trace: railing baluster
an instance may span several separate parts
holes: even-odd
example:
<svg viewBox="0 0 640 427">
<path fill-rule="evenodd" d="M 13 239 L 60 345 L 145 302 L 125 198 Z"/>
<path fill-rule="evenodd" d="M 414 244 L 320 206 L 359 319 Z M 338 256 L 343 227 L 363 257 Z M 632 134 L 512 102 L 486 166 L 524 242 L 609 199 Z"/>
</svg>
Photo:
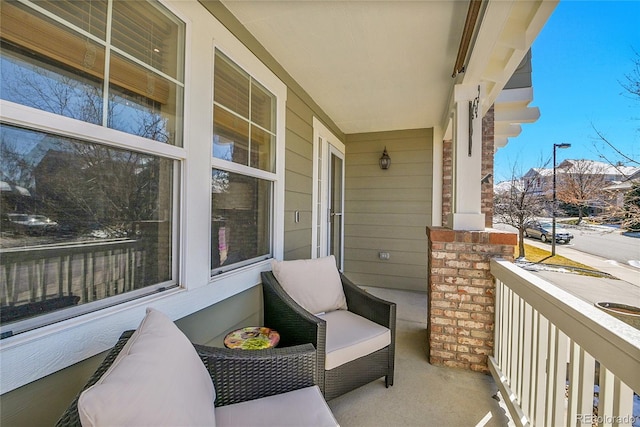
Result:
<svg viewBox="0 0 640 427">
<path fill-rule="evenodd" d="M 501 343 L 500 352 L 501 364 L 500 366 L 504 369 L 507 363 L 508 357 L 508 337 L 509 325 L 508 312 L 509 290 L 501 283 L 502 294 L 501 292 L 501 301 L 502 299 L 501 309 L 502 327 L 505 329 L 498 331 L 501 337 Z"/>
<path fill-rule="evenodd" d="M 16 288 L 18 282 L 17 278 L 19 273 L 20 267 L 21 262 L 16 262 L 13 266 L 12 271 L 10 289 L 9 293 L 10 291 L 9 305 L 15 305 L 17 301 L 19 292 Z"/>
<path fill-rule="evenodd" d="M 91 301 L 89 293 L 88 284 L 88 277 L 87 279 L 88 271 L 88 259 L 90 255 L 87 253 L 83 253 L 82 276 L 82 281 L 81 281 L 83 300 L 85 302 L 89 302 Z"/>
<path fill-rule="evenodd" d="M 614 397 L 615 377 L 608 369 L 601 365 L 600 366 L 599 386 L 598 399 L 598 415 L 602 420 L 605 416 L 613 414 L 614 402 Z M 606 425 L 602 422 L 598 422 L 599 426 Z"/>
<path fill-rule="evenodd" d="M 559 329 L 554 326 L 554 353 L 551 359 L 554 362 L 551 368 L 552 373 L 550 376 L 550 380 L 552 388 L 551 421 L 550 425 L 559 426 L 566 424 L 565 416 L 566 412 L 565 407 L 567 376 L 568 337 Z"/>
<path fill-rule="evenodd" d="M 588 416 L 592 415 L 593 409 L 594 376 L 595 368 L 595 360 L 587 353 L 575 342 L 571 342 L 570 347 L 569 386 L 568 390 L 567 419 L 566 425 L 571 426 L 580 425 L 580 421 L 587 419 Z"/>
<path fill-rule="evenodd" d="M 522 400 L 524 384 L 524 361 L 526 357 L 524 346 L 525 334 L 525 303 L 523 299 L 519 297 L 518 300 L 519 304 L 518 309 L 519 316 L 518 321 L 519 326 L 518 339 L 518 352 L 517 385 L 518 402 L 522 407 Z"/>
<path fill-rule="evenodd" d="M 615 392 L 613 404 L 613 412 L 616 416 L 612 420 L 612 424 L 614 427 L 619 426 L 631 427 L 632 423 L 633 409 L 633 390 L 623 382 L 621 381 L 619 377 L 615 377 L 614 386 L 614 392 Z"/>
<path fill-rule="evenodd" d="M 520 403 L 525 414 L 529 415 L 531 401 L 532 375 L 533 350 L 533 337 L 534 315 L 532 307 L 528 304 L 525 303 L 523 313 L 523 348 L 522 352 L 523 356 L 522 365 L 522 383 Z"/>
<path fill-rule="evenodd" d="M 519 356 L 518 350 L 519 334 L 520 330 L 519 321 L 519 298 L 516 294 L 512 292 L 511 305 L 512 312 L 510 329 L 511 333 L 510 342 L 511 342 L 510 367 L 509 376 L 511 389 L 516 393 L 518 389 L 518 385 L 517 381 L 518 377 L 518 370 L 519 366 L 518 362 Z"/>
<path fill-rule="evenodd" d="M 45 301 L 47 297 L 47 285 L 46 281 L 47 277 L 47 258 L 42 258 L 38 263 L 38 272 L 39 270 L 38 279 L 39 277 L 40 299 L 43 301 Z"/>
<path fill-rule="evenodd" d="M 548 354 L 548 340 L 550 324 L 544 316 L 538 315 L 538 332 L 536 365 L 535 392 L 535 410 L 533 413 L 532 425 L 537 426 L 543 426 L 545 421 L 546 405 L 547 404 L 546 397 L 547 372 Z"/>
<path fill-rule="evenodd" d="M 37 284 L 35 266 L 37 262 L 35 261 L 31 261 L 28 266 L 29 270 L 29 283 L 33 284 Z M 36 286 L 30 286 L 30 297 L 29 301 L 31 302 L 35 302 L 37 297 L 37 293 L 38 287 Z"/>
<path fill-rule="evenodd" d="M 58 259 L 57 267 L 58 279 L 58 296 L 61 297 L 64 295 L 64 260 L 65 256 L 59 256 Z"/>
</svg>

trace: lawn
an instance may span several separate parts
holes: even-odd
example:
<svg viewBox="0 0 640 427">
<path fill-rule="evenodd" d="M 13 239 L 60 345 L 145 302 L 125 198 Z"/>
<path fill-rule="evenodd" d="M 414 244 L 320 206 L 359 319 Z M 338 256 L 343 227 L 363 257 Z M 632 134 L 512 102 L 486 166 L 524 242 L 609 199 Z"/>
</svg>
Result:
<svg viewBox="0 0 640 427">
<path fill-rule="evenodd" d="M 579 263 L 559 255 L 551 256 L 551 252 L 539 248 L 534 246 L 525 244 L 525 259 L 531 262 L 573 268 L 595 271 L 592 267 Z M 518 254 L 519 249 L 516 245 L 515 254 Z"/>
</svg>

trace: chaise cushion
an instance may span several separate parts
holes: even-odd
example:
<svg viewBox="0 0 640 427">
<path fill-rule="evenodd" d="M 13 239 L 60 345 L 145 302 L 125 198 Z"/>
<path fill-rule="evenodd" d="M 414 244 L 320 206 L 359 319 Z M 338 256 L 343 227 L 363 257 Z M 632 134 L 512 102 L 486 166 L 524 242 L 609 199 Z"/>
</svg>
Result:
<svg viewBox="0 0 640 427">
<path fill-rule="evenodd" d="M 318 316 L 326 321 L 326 347 L 325 370 L 329 370 L 384 348 L 391 343 L 391 333 L 389 329 L 358 315 L 348 311 L 340 310 Z"/>
<path fill-rule="evenodd" d="M 220 407 L 216 408 L 216 415 L 217 427 L 237 426 L 268 427 L 281 427 L 290 426 L 301 427 L 305 426 L 314 427 L 320 427 L 339 426 L 317 385 L 306 388 L 258 399 Z"/>
<path fill-rule="evenodd" d="M 319 258 L 288 261 L 272 260 L 272 271 L 275 277 L 290 297 L 309 312 L 316 314 L 338 310 L 347 310 L 347 304 L 339 273 L 337 269 L 335 257 L 333 255 Z"/>
<path fill-rule="evenodd" d="M 146 315 L 139 327 L 131 337 L 107 372 L 96 383 L 81 394 L 77 405 L 82 426 L 116 426 L 120 425 L 155 426 L 165 425 L 184 426 L 215 426 L 214 408 L 215 392 L 211 378 L 192 344 L 170 319 L 157 310 L 148 308 Z"/>
</svg>

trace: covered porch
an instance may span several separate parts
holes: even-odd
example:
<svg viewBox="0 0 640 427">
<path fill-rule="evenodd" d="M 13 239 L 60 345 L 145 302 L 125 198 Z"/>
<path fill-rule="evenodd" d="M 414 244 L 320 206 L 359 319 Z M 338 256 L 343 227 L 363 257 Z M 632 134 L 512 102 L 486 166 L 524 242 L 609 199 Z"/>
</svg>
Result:
<svg viewBox="0 0 640 427">
<path fill-rule="evenodd" d="M 519 333 L 520 324 L 493 322 L 498 305 L 490 257 L 511 258 L 515 237 L 491 230 L 492 153 L 520 132 L 520 124 L 536 121 L 539 111 L 528 106 L 533 96 L 529 48 L 556 5 L 556 1 L 384 2 L 247 2 L 204 0 L 198 2 L 166 1 L 160 2 L 187 24 L 184 92 L 184 146 L 159 147 L 141 137 L 132 142 L 113 129 L 77 127 L 75 120 L 36 113 L 15 102 L 3 102 L 3 121 L 14 126 L 38 127 L 120 148 L 139 147 L 178 164 L 171 188 L 169 174 L 161 175 L 158 187 L 176 190 L 159 198 L 165 220 L 143 225 L 162 238 L 153 243 L 155 262 L 165 256 L 161 277 L 170 277 L 170 286 L 157 285 L 157 293 L 65 319 L 44 328 L 8 335 L 2 344 L 2 422 L 11 425 L 52 424 L 122 330 L 137 327 L 145 306 L 151 303 L 166 312 L 194 343 L 216 345 L 229 330 L 263 321 L 259 272 L 270 269 L 270 258 L 289 260 L 335 254 L 342 272 L 361 287 L 398 303 L 397 381 L 391 389 L 376 382 L 329 402 L 341 425 L 503 425 L 508 418 L 494 396 L 500 386 L 510 402 L 514 400 L 497 370 L 490 376 L 490 360 L 503 334 Z M 214 93 L 214 67 L 225 60 L 228 69 L 246 73 L 254 91 L 273 92 L 272 171 L 256 171 L 217 158 L 214 127 L 231 128 L 236 124 L 213 110 L 223 104 Z M 249 202 L 224 196 L 212 181 L 212 170 L 270 181 L 273 185 L 269 198 L 255 197 L 272 215 L 243 248 L 265 247 L 260 257 L 247 256 L 237 265 L 227 243 L 247 229 Z M 638 390 L 630 372 L 638 372 L 638 346 L 628 343 L 630 331 L 623 331 L 622 343 L 610 350 L 629 355 L 622 371 L 612 366 L 616 391 L 611 414 L 627 411 L 628 393 L 619 380 Z M 557 375 L 549 387 L 549 416 L 557 417 L 563 407 Z M 72 264 L 56 249 L 48 248 L 55 273 Z M 222 231 L 220 208 L 239 221 Z M 95 266 L 100 255 L 84 250 L 86 266 Z M 508 357 L 495 364 L 501 370 L 522 363 Z M 386 151 L 392 166 L 383 169 L 378 161 Z M 44 272 L 31 295 L 47 287 Z M 511 404 L 515 423 L 526 425 L 516 407 Z M 343 204 L 335 211 L 330 195 Z M 33 271 L 48 262 L 36 259 Z M 144 259 L 146 247 L 133 256 Z M 511 276 L 499 279 L 508 285 L 514 280 Z"/>
</svg>

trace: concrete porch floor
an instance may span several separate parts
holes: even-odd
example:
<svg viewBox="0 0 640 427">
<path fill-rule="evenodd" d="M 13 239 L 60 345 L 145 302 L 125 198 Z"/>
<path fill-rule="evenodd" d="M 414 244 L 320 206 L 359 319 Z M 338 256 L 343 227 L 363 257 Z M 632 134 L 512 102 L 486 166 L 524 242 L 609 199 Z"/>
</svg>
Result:
<svg viewBox="0 0 640 427">
<path fill-rule="evenodd" d="M 499 426 L 513 425 L 505 413 L 502 404 L 492 397 L 498 392 L 491 375 L 430 365 L 426 354 L 427 296 L 423 293 L 366 287 L 370 294 L 397 303 L 397 321 L 395 375 L 394 386 L 386 389 L 383 378 L 330 401 L 329 405 L 341 427 L 407 426 L 436 427 Z"/>
</svg>

